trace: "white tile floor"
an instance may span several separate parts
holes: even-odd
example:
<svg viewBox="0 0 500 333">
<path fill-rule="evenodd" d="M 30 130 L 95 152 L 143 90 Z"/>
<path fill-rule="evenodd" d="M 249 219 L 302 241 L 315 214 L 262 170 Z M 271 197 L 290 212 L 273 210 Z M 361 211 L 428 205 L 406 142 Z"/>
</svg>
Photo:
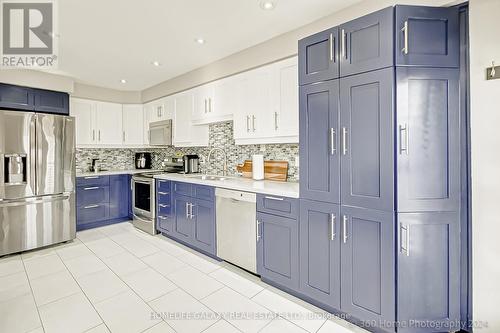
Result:
<svg viewBox="0 0 500 333">
<path fill-rule="evenodd" d="M 327 319 L 326 312 L 261 282 L 259 278 L 225 263 L 211 259 L 160 235 L 154 237 L 138 231 L 128 222 L 115 225 L 79 232 L 76 241 L 0 259 L 0 332 L 17 333 L 52 332 L 115 332 L 120 333 L 133 332 L 184 332 L 188 333 L 205 332 L 221 333 L 230 332 L 294 332 L 345 333 L 366 331 L 337 318 Z"/>
</svg>

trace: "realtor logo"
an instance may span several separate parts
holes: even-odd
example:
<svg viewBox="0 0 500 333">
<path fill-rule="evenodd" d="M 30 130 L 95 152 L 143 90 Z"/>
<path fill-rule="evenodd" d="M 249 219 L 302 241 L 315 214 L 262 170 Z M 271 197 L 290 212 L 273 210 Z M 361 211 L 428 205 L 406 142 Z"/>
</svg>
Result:
<svg viewBox="0 0 500 333">
<path fill-rule="evenodd" d="M 0 0 L 2 15 L 2 59 L 1 63 L 2 67 L 47 67 L 54 68 L 57 57 L 55 53 L 54 12 L 54 2 L 50 0 L 30 3 L 13 0 Z"/>
</svg>

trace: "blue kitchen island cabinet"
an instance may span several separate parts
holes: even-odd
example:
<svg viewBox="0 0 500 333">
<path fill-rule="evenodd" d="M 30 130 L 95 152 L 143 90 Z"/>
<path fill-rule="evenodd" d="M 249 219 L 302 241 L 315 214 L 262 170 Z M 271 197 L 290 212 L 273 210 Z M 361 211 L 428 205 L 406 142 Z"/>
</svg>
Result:
<svg viewBox="0 0 500 333">
<path fill-rule="evenodd" d="M 299 204 L 298 199 L 257 194 L 257 272 L 263 280 L 280 286 L 292 291 L 299 291 L 299 239 L 298 210 Z"/>
<path fill-rule="evenodd" d="M 77 177 L 76 199 L 77 223 L 77 230 L 83 230 L 102 226 L 129 220 L 130 190 L 129 175 L 123 174 L 122 175 Z"/>
<path fill-rule="evenodd" d="M 213 187 L 180 182 L 171 182 L 172 194 L 172 203 L 174 219 L 172 221 L 173 225 L 172 232 L 166 234 L 173 238 L 182 242 L 189 246 L 215 257 L 216 255 L 216 236 L 215 213 L 215 192 Z"/>
<path fill-rule="evenodd" d="M 298 66 L 299 74 L 299 84 L 301 85 L 334 79 L 339 77 L 339 43 L 338 28 L 332 28 L 327 30 L 305 38 L 299 41 L 299 62 Z"/>
</svg>

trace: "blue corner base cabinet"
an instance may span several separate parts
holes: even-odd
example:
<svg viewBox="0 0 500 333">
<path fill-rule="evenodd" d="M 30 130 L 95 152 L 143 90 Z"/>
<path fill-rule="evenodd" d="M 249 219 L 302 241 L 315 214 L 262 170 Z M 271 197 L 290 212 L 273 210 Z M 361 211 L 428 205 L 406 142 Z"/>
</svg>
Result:
<svg viewBox="0 0 500 333">
<path fill-rule="evenodd" d="M 131 193 L 130 186 L 131 176 L 127 174 L 120 174 L 122 175 L 77 177 L 76 203 L 77 219 L 77 230 L 83 230 L 130 220 L 130 211 Z"/>
<path fill-rule="evenodd" d="M 184 244 L 216 258 L 216 235 L 215 212 L 215 189 L 210 186 L 198 185 L 187 183 L 162 180 L 157 180 L 157 229 L 162 233 Z"/>
<path fill-rule="evenodd" d="M 0 109 L 8 109 L 26 111 L 32 111 L 46 113 L 65 115 L 69 115 L 69 97 L 68 93 L 31 88 L 12 85 L 8 84 L 0 83 Z"/>
<path fill-rule="evenodd" d="M 463 182 L 460 169 L 460 59 L 459 12 L 457 7 L 443 8 L 398 5 L 369 14 L 299 41 L 300 175 L 300 202 L 298 228 L 290 221 L 259 211 L 265 233 L 271 234 L 288 248 L 298 252 L 298 286 L 294 293 L 331 312 L 347 314 L 352 321 L 371 331 L 398 332 L 451 332 L 460 330 L 461 312 L 460 217 Z M 282 253 L 283 262 L 268 259 L 268 267 L 261 268 L 264 275 L 267 269 L 284 277 L 295 269 L 286 266 L 287 256 Z M 298 235 L 298 247 L 293 236 Z"/>
</svg>

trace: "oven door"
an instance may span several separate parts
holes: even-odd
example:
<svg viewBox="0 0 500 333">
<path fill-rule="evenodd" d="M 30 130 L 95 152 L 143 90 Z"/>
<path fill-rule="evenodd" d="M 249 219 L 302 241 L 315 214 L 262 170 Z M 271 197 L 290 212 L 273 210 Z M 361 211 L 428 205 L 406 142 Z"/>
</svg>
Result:
<svg viewBox="0 0 500 333">
<path fill-rule="evenodd" d="M 132 181 L 133 191 L 132 203 L 133 207 L 133 214 L 139 216 L 154 220 L 155 216 L 155 196 L 154 179 L 149 179 L 137 178 L 133 177 Z"/>
</svg>

